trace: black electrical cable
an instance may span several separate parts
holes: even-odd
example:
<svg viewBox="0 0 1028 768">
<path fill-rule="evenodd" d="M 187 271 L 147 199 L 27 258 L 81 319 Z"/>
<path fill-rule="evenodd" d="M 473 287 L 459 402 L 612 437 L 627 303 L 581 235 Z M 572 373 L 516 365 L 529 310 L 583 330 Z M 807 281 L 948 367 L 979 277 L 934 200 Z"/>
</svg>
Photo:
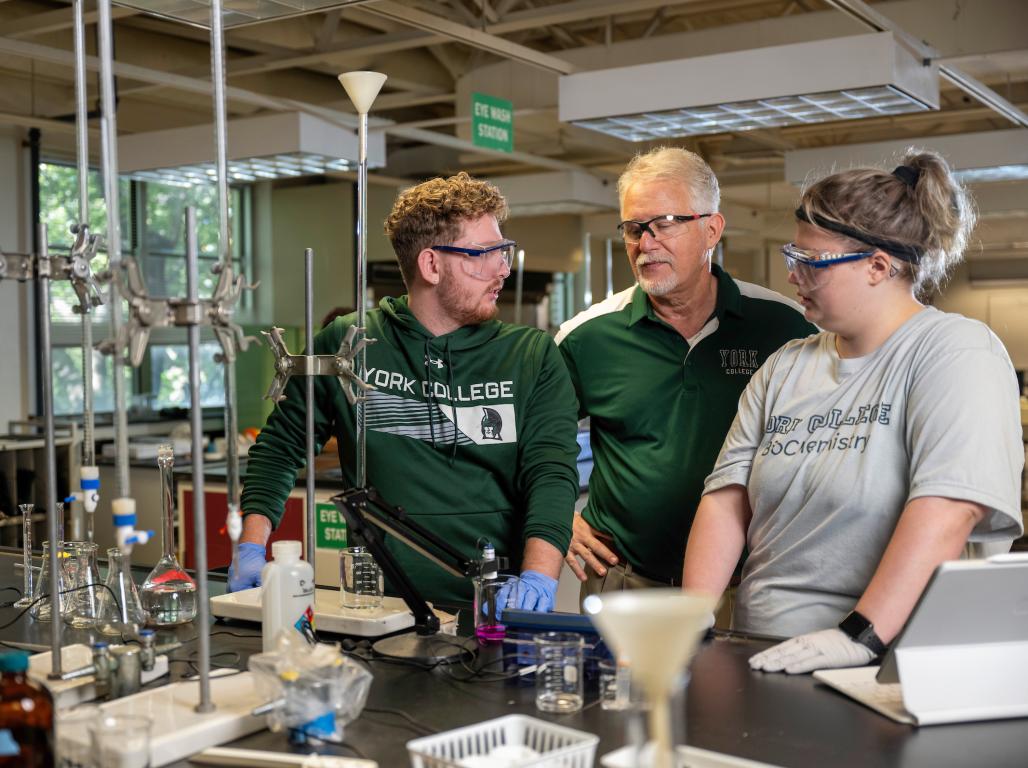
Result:
<svg viewBox="0 0 1028 768">
<path fill-rule="evenodd" d="M 107 584 L 91 583 L 60 591 L 58 595 L 63 595 L 89 588 L 101 588 L 106 590 L 110 594 L 112 599 L 117 607 L 120 615 L 122 609 L 121 604 L 115 592 Z M 27 613 L 40 602 L 50 599 L 50 593 L 42 595 L 23 608 L 15 617 L 5 624 L 0 625 L 0 630 L 6 629 L 12 626 L 20 620 Z M 6 608 L 13 607 L 13 603 L 0 604 L 0 608 Z"/>
<path fill-rule="evenodd" d="M 0 592 L 5 591 L 13 591 L 17 592 L 19 596 L 22 596 L 23 594 L 22 590 L 17 587 L 13 586 L 4 586 L 0 588 Z"/>
<path fill-rule="evenodd" d="M 407 713 L 399 709 L 383 708 L 374 708 L 365 706 L 361 713 L 382 714 L 394 715 L 400 717 L 409 723 L 415 729 L 424 732 L 426 736 L 438 733 L 438 730 L 431 727 L 419 721 Z"/>
</svg>

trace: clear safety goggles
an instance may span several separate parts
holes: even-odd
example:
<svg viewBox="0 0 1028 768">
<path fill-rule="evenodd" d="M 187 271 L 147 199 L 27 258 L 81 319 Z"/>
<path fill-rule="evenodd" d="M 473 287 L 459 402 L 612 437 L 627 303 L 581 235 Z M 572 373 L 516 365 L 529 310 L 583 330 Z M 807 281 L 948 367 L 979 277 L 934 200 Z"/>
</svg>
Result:
<svg viewBox="0 0 1028 768">
<path fill-rule="evenodd" d="M 624 242 L 628 244 L 635 244 L 639 242 L 644 234 L 649 234 L 654 240 L 661 242 L 669 240 L 679 236 L 685 232 L 685 225 L 689 222 L 705 218 L 713 215 L 711 212 L 702 214 L 663 214 L 644 221 L 629 220 L 621 222 L 617 228 Z"/>
<path fill-rule="evenodd" d="M 792 243 L 781 246 L 781 252 L 784 257 L 788 271 L 795 274 L 799 282 L 805 286 L 816 288 L 824 284 L 827 280 L 827 268 L 834 265 L 868 258 L 876 253 L 875 249 L 855 252 L 835 253 L 801 248 Z"/>
<path fill-rule="evenodd" d="M 481 279 L 491 279 L 502 273 L 504 277 L 510 274 L 511 267 L 517 246 L 517 242 L 510 240 L 506 240 L 490 245 L 471 244 L 467 247 L 461 247 L 450 245 L 432 245 L 431 249 L 451 255 L 460 256 L 465 273 L 473 277 Z"/>
</svg>

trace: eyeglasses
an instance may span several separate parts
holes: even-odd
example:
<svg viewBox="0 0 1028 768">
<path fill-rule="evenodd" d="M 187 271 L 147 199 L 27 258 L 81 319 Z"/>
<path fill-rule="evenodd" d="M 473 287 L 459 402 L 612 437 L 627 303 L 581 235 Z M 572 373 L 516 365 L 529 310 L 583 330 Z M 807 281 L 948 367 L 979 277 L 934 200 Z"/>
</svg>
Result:
<svg viewBox="0 0 1028 768">
<path fill-rule="evenodd" d="M 461 247 L 450 245 L 433 245 L 430 249 L 453 255 L 463 256 L 462 261 L 466 273 L 474 277 L 484 279 L 491 279 L 499 269 L 501 262 L 509 275 L 515 252 L 517 248 L 517 242 L 510 240 L 505 240 L 493 245 L 487 245 L 471 244 L 471 247 Z"/>
<path fill-rule="evenodd" d="M 868 258 L 876 253 L 876 249 L 854 252 L 835 253 L 801 248 L 792 243 L 781 246 L 781 252 L 784 257 L 788 271 L 797 275 L 797 279 L 807 285 L 818 287 L 824 283 L 824 270 L 834 265 Z"/>
<path fill-rule="evenodd" d="M 667 241 L 680 235 L 685 231 L 684 224 L 695 220 L 701 219 L 714 215 L 712 213 L 685 215 L 663 214 L 644 221 L 629 220 L 621 222 L 617 228 L 624 242 L 632 244 L 639 242 L 644 233 L 648 234 L 655 240 L 659 242 Z"/>
</svg>

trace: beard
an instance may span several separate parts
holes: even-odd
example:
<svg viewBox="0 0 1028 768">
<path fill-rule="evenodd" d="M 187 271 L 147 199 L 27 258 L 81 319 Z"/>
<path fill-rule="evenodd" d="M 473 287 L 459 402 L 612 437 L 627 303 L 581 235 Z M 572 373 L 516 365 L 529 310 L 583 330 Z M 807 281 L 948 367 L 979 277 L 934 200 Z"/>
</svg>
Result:
<svg viewBox="0 0 1028 768">
<path fill-rule="evenodd" d="M 461 282 L 460 277 L 447 266 L 439 285 L 439 303 L 448 315 L 461 326 L 481 324 L 494 318 L 498 312 L 498 306 L 494 303 L 486 300 L 485 295 L 488 291 L 502 288 L 502 281 L 496 282 L 475 281 L 479 284 L 470 288 Z"/>
<path fill-rule="evenodd" d="M 640 257 L 635 266 L 636 279 L 643 291 L 648 295 L 661 297 L 670 293 L 676 289 L 680 283 L 680 278 L 678 274 L 673 271 L 664 277 L 659 279 L 652 279 L 643 276 L 641 268 L 638 261 L 647 261 Z"/>
</svg>

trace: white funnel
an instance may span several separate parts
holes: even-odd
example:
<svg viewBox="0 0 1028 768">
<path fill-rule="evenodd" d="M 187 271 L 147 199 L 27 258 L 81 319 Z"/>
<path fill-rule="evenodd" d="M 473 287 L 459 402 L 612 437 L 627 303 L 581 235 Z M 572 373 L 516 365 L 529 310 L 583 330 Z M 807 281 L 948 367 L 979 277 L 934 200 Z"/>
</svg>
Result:
<svg viewBox="0 0 1028 768">
<path fill-rule="evenodd" d="M 719 598 L 713 596 L 688 593 L 675 589 L 648 589 L 604 594 L 587 598 L 582 605 L 616 655 L 629 658 L 633 680 L 641 684 L 652 705 L 650 711 L 651 735 L 656 743 L 655 764 L 670 766 L 672 744 L 670 736 L 669 700 L 673 684 L 690 660 L 703 633 L 707 629 Z"/>
<path fill-rule="evenodd" d="M 388 77 L 384 74 L 370 71 L 354 71 L 341 74 L 337 77 L 359 114 L 367 114 L 378 95 L 382 86 Z"/>
</svg>

